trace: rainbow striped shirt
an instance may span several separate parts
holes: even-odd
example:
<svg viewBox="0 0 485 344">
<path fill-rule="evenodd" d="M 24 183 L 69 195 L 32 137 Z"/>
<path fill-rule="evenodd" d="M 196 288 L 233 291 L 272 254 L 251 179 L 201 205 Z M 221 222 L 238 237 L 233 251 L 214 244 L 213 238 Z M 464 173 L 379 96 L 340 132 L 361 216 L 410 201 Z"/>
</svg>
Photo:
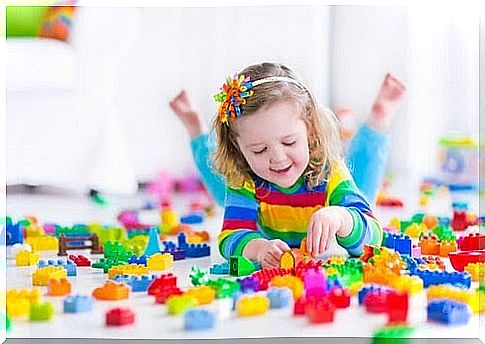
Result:
<svg viewBox="0 0 485 344">
<path fill-rule="evenodd" d="M 369 204 L 356 186 L 346 166 L 341 161 L 333 164 L 327 176 L 326 181 L 310 190 L 306 186 L 302 176 L 294 186 L 287 188 L 282 188 L 256 177 L 246 182 L 241 189 L 237 189 L 228 187 L 226 192 L 225 211 L 222 231 L 218 237 L 218 244 L 221 255 L 227 259 L 232 255 L 241 255 L 246 244 L 255 238 L 280 239 L 284 241 L 291 247 L 299 247 L 302 239 L 306 236 L 308 223 L 313 213 L 324 206 L 342 206 L 348 209 L 353 219 L 353 228 L 348 237 L 336 237 L 338 243 L 352 255 L 357 256 L 362 253 L 364 244 L 380 244 L 382 239 L 382 230 L 380 224 L 373 215 Z"/>
</svg>

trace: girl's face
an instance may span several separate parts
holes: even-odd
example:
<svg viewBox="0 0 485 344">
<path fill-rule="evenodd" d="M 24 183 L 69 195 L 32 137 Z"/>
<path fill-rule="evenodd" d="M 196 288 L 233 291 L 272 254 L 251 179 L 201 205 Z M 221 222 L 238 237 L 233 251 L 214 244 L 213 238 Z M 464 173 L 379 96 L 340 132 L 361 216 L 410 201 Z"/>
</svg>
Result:
<svg viewBox="0 0 485 344">
<path fill-rule="evenodd" d="M 288 100 L 275 103 L 256 112 L 246 117 L 244 115 L 238 118 L 236 130 L 238 134 L 237 142 L 241 151 L 253 172 L 261 178 L 282 187 L 287 188 L 293 186 L 309 164 L 309 154 L 306 124 L 301 118 L 301 110 L 296 101 Z"/>
</svg>

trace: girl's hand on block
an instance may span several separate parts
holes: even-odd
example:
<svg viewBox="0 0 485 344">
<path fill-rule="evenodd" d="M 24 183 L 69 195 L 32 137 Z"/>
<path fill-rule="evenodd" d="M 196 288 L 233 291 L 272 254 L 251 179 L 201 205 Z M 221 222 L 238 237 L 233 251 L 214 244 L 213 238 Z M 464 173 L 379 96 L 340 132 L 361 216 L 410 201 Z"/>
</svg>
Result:
<svg viewBox="0 0 485 344">
<path fill-rule="evenodd" d="M 328 206 L 320 209 L 313 214 L 309 221 L 307 233 L 307 251 L 314 257 L 319 256 L 329 248 L 336 234 L 342 237 L 348 236 L 352 230 L 353 222 L 352 216 L 350 214 L 345 208 L 337 206 Z"/>
<path fill-rule="evenodd" d="M 275 268 L 279 267 L 281 255 L 285 252 L 291 250 L 287 243 L 281 240 L 277 239 L 272 240 L 262 239 L 255 239 L 248 243 L 243 251 L 243 255 L 249 259 L 255 259 L 261 264 L 262 268 Z"/>
</svg>

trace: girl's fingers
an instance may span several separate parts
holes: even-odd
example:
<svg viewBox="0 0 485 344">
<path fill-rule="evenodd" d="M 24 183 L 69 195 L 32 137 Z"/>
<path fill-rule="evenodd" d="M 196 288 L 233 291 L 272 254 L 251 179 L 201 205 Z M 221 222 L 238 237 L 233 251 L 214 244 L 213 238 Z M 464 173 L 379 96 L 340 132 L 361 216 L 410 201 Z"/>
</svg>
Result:
<svg viewBox="0 0 485 344">
<path fill-rule="evenodd" d="M 281 240 L 277 239 L 275 240 L 274 241 L 276 246 L 283 252 L 290 251 L 291 249 L 286 242 L 285 242 Z"/>
<path fill-rule="evenodd" d="M 321 225 L 319 222 L 317 222 L 313 224 L 312 247 L 312 255 L 315 257 L 319 254 L 319 250 L 321 237 L 322 234 Z"/>
<path fill-rule="evenodd" d="M 321 237 L 320 236 L 319 246 L 319 250 L 318 255 L 321 255 L 324 251 L 327 243 L 328 237 L 328 227 L 326 224 L 322 224 Z"/>
<path fill-rule="evenodd" d="M 313 227 L 313 219 L 310 219 L 310 221 L 308 225 L 307 234 L 307 241 L 306 246 L 309 253 L 313 255 L 312 250 L 312 245 Z"/>
<path fill-rule="evenodd" d="M 269 254 L 268 253 L 265 257 L 264 261 L 266 261 L 269 265 L 274 266 L 274 267 L 279 266 L 279 260 L 274 257 L 273 255 Z"/>
</svg>

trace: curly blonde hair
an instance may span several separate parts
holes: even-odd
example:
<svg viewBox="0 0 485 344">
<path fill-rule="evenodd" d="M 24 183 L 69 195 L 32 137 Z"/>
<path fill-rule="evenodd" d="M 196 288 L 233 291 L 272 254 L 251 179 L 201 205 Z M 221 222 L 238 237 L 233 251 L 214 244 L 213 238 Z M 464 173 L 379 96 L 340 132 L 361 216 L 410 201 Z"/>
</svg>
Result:
<svg viewBox="0 0 485 344">
<path fill-rule="evenodd" d="M 309 163 L 304 172 L 306 184 L 309 189 L 321 184 L 325 177 L 331 163 L 342 159 L 342 152 L 336 116 L 330 110 L 323 110 L 318 107 L 312 94 L 303 84 L 292 70 L 283 65 L 275 63 L 262 63 L 247 67 L 239 74 L 250 77 L 252 81 L 270 77 L 286 77 L 296 80 L 297 84 L 284 81 L 277 81 L 259 84 L 253 88 L 254 94 L 246 99 L 246 103 L 240 105 L 242 110 L 242 116 L 249 116 L 260 109 L 281 101 L 295 100 L 302 109 L 302 118 L 305 122 L 308 136 Z M 239 188 L 251 178 L 251 170 L 237 143 L 238 134 L 235 125 L 236 120 L 222 123 L 217 115 L 213 121 L 213 129 L 216 133 L 217 147 L 214 153 L 213 166 L 216 171 L 224 177 L 230 187 Z"/>
</svg>

